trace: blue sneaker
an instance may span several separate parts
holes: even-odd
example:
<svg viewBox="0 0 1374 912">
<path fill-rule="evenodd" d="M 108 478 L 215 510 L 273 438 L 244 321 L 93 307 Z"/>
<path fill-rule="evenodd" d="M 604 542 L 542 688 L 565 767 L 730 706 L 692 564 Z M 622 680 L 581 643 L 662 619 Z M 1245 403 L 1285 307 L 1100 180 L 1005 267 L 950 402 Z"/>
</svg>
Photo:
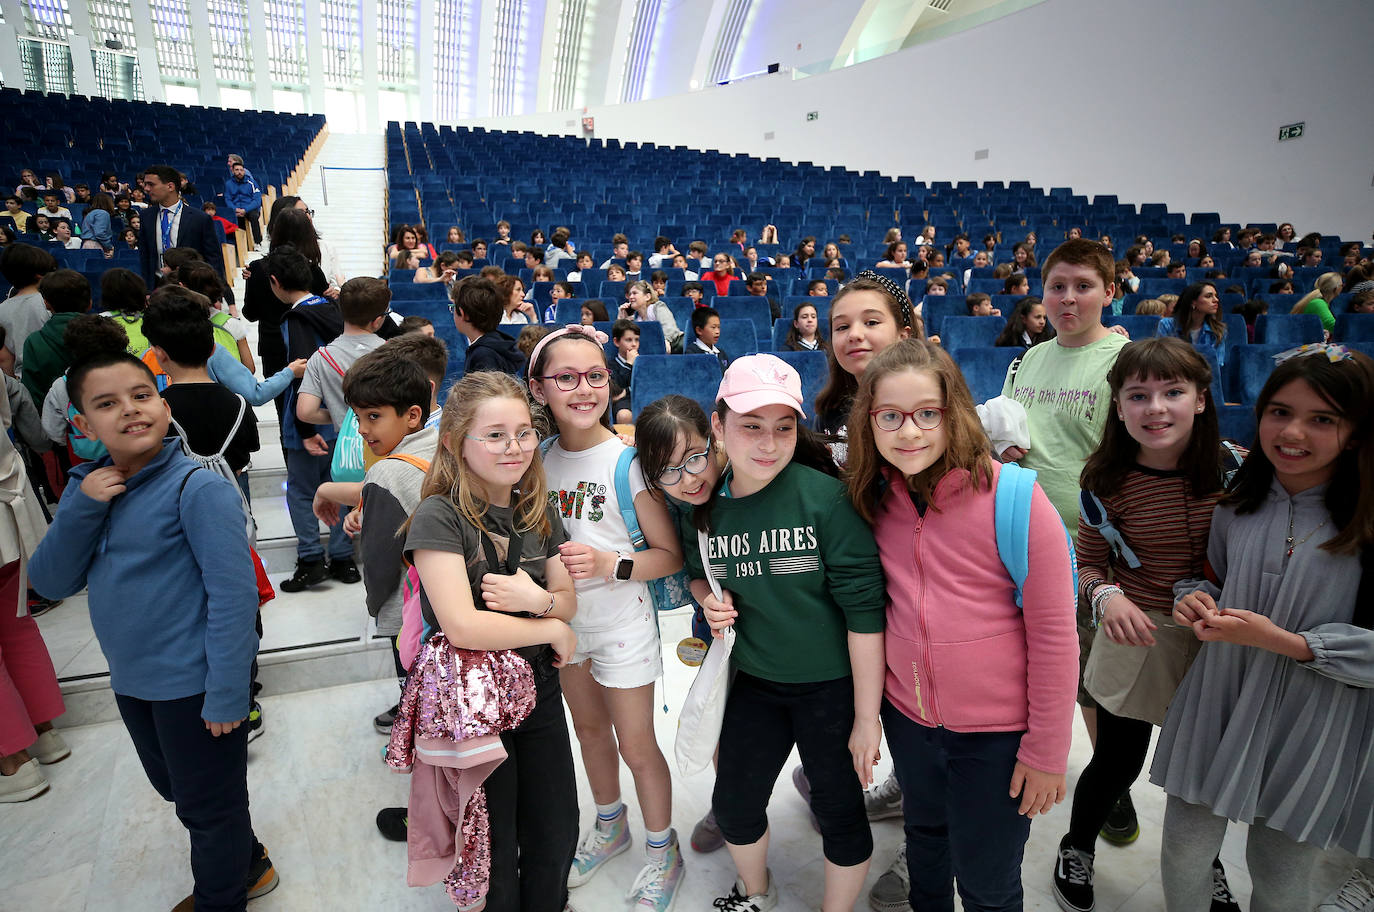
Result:
<svg viewBox="0 0 1374 912">
<path fill-rule="evenodd" d="M 674 831 L 668 845 L 660 855 L 650 849 L 648 862 L 640 871 L 627 895 L 633 912 L 668 912 L 673 904 L 683 875 L 684 867 L 677 835 Z"/>
<path fill-rule="evenodd" d="M 626 851 L 630 845 L 630 836 L 627 820 L 627 812 L 623 804 L 617 817 L 610 821 L 597 820 L 593 827 L 580 842 L 568 875 L 568 888 L 575 888 L 588 882 L 600 869 L 610 859 Z"/>
</svg>

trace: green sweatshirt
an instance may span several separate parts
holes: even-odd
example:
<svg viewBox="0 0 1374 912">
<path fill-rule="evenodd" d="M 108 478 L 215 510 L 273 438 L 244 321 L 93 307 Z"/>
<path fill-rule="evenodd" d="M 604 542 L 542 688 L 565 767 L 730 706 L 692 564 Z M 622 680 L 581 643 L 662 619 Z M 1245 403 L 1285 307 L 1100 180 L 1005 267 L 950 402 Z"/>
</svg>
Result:
<svg viewBox="0 0 1374 912">
<path fill-rule="evenodd" d="M 708 543 L 712 574 L 722 588 L 734 593 L 736 639 L 732 657 L 739 670 L 766 680 L 782 683 L 824 682 L 851 675 L 846 632 L 882 633 L 885 621 L 885 584 L 872 531 L 855 512 L 840 481 L 793 462 L 764 489 L 746 497 L 720 497 L 713 508 Z M 689 516 L 684 532 L 687 571 L 693 579 L 704 579 L 701 555 Z"/>
</svg>

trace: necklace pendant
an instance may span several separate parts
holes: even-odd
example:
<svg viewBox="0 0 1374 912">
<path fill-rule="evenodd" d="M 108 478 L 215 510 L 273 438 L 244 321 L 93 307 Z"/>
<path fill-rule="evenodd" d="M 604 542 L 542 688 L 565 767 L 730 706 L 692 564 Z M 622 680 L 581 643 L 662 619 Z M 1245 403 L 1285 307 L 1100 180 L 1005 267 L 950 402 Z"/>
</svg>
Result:
<svg viewBox="0 0 1374 912">
<path fill-rule="evenodd" d="M 1294 552 L 1294 548 L 1291 542 L 1290 542 L 1286 552 L 1286 557 L 1291 558 Z"/>
</svg>

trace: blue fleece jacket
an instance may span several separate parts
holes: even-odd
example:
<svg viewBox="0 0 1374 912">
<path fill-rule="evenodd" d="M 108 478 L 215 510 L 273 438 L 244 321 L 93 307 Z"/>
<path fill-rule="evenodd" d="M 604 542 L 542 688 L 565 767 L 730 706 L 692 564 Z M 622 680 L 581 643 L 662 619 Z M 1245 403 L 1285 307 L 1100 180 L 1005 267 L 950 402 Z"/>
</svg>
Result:
<svg viewBox="0 0 1374 912">
<path fill-rule="evenodd" d="M 245 172 L 244 180 L 239 180 L 231 175 L 224 183 L 224 194 L 226 205 L 232 209 L 242 208 L 247 212 L 254 212 L 261 208 L 261 191 L 251 174 Z"/>
<path fill-rule="evenodd" d="M 159 455 L 125 482 L 127 490 L 106 503 L 94 500 L 80 490 L 81 483 L 92 470 L 112 464 L 109 456 L 74 467 L 54 520 L 28 567 L 31 586 L 49 598 L 68 598 L 86 587 L 93 629 L 110 667 L 112 689 L 118 694 L 150 701 L 179 699 L 204 693 L 202 717 L 210 722 L 231 722 L 245 718 L 249 710 L 250 666 L 259 646 L 254 624 L 258 601 L 254 567 L 241 514 L 241 497 L 229 480 L 201 467 L 182 453 L 176 438 L 167 438 Z"/>
<path fill-rule="evenodd" d="M 294 376 L 289 368 L 283 368 L 270 378 L 259 382 L 254 374 L 221 345 L 216 345 L 207 363 L 207 369 L 211 379 L 244 398 L 253 406 L 261 405 L 274 399 L 290 386 Z"/>
</svg>

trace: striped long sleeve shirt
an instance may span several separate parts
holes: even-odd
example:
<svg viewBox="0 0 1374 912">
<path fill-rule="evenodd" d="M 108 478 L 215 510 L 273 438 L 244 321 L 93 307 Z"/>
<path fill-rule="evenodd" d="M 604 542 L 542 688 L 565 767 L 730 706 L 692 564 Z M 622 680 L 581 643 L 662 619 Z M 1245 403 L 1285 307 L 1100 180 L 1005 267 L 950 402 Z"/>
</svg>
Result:
<svg viewBox="0 0 1374 912">
<path fill-rule="evenodd" d="M 1136 467 L 1127 474 L 1118 490 L 1109 494 L 1098 493 L 1109 519 L 1141 561 L 1141 566 L 1132 570 L 1114 555 L 1103 536 L 1079 519 L 1077 553 L 1080 596 L 1089 601 L 1095 588 L 1110 580 L 1122 588 L 1127 595 L 1141 610 L 1171 612 L 1174 600 L 1172 586 L 1177 579 L 1202 578 L 1212 514 L 1221 491 L 1202 497 L 1195 496 L 1186 474 Z"/>
</svg>

